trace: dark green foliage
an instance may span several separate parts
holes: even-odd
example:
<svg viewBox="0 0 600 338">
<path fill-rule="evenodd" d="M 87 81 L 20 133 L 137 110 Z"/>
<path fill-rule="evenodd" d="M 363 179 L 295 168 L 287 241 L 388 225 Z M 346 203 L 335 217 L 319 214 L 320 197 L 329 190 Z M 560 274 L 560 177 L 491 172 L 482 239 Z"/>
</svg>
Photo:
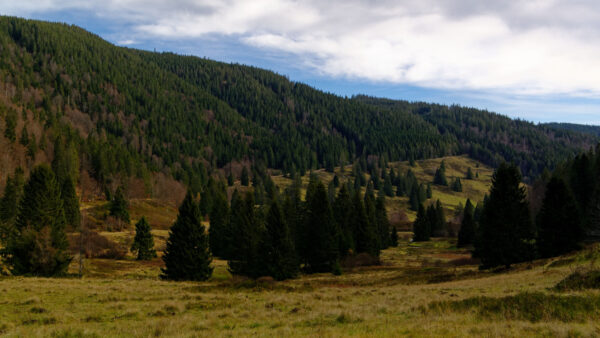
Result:
<svg viewBox="0 0 600 338">
<path fill-rule="evenodd" d="M 503 266 L 509 267 L 513 263 L 530 260 L 535 257 L 535 248 L 534 244 L 535 234 L 535 229 L 531 220 L 529 208 L 524 187 L 520 186 L 521 176 L 518 168 L 512 164 L 502 163 L 494 173 L 489 198 L 485 204 L 481 218 L 476 246 L 476 254 L 481 260 L 481 268 L 488 268 Z"/>
<path fill-rule="evenodd" d="M 555 285 L 554 289 L 557 291 L 578 291 L 592 289 L 600 289 L 600 270 L 590 270 L 585 272 L 577 271 L 572 273 Z"/>
<path fill-rule="evenodd" d="M 427 183 L 426 190 L 426 198 L 428 199 L 432 198 L 432 191 L 431 184 L 429 183 Z"/>
<path fill-rule="evenodd" d="M 556 256 L 577 249 L 584 236 L 584 231 L 576 202 L 563 180 L 559 178 L 552 177 L 546 186 L 546 191 L 541 210 L 537 216 L 538 236 L 537 242 L 539 254 L 543 257 L 547 257 Z"/>
<path fill-rule="evenodd" d="M 301 257 L 306 266 L 307 270 L 313 272 L 330 272 L 334 266 L 338 259 L 338 250 L 337 229 L 335 224 L 325 188 L 320 181 L 312 179 L 307 190 L 306 201 L 306 217 L 304 227 L 304 252 L 301 252 Z"/>
<path fill-rule="evenodd" d="M 23 192 L 24 180 L 24 174 L 22 169 L 18 167 L 13 176 L 8 176 L 7 179 L 3 196 L 0 200 L 0 244 L 7 240 L 10 235 L 14 233 L 15 229 L 17 216 L 18 216 L 19 204 Z"/>
<path fill-rule="evenodd" d="M 347 256 L 350 252 L 355 250 L 354 231 L 353 225 L 355 222 L 353 215 L 353 206 L 348 187 L 345 184 L 341 186 L 333 205 L 333 213 L 335 221 L 339 230 L 339 252 L 342 257 Z"/>
<path fill-rule="evenodd" d="M 231 236 L 232 236 L 229 221 L 229 208 L 227 198 L 224 191 L 222 192 L 218 192 L 214 197 L 212 205 L 212 209 L 209 216 L 210 221 L 209 234 L 209 243 L 212 254 L 217 257 L 226 257 L 229 244 L 232 241 Z"/>
<path fill-rule="evenodd" d="M 458 238 L 457 247 L 463 247 L 473 244 L 475 239 L 476 231 L 476 226 L 474 216 L 474 212 L 475 210 L 470 200 L 468 198 L 464 208 L 463 214 L 463 218 L 461 223 L 461 227 L 459 231 Z"/>
<path fill-rule="evenodd" d="M 208 236 L 201 222 L 201 217 L 198 205 L 194 200 L 192 192 L 188 191 L 184 200 L 179 208 L 179 213 L 177 219 L 169 231 L 169 237 L 167 241 L 165 250 L 162 258 L 166 266 L 162 270 L 161 278 L 171 280 L 183 280 L 198 281 L 207 280 L 211 276 L 213 269 L 210 265 L 212 260 L 209 249 Z"/>
<path fill-rule="evenodd" d="M 379 249 L 382 250 L 388 248 L 390 244 L 389 242 L 390 236 L 390 227 L 389 220 L 387 215 L 385 196 L 380 194 L 377 199 L 375 205 L 375 215 L 377 232 L 379 237 Z M 379 252 L 376 253 L 379 254 Z"/>
<path fill-rule="evenodd" d="M 445 165 L 444 161 L 442 161 L 440 167 L 436 170 L 433 181 L 433 184 L 444 186 L 448 185 L 447 179 L 445 175 Z"/>
<path fill-rule="evenodd" d="M 252 278 L 257 278 L 266 274 L 265 267 L 263 263 L 263 257 L 260 256 L 260 248 L 263 231 L 259 223 L 261 221 L 255 212 L 255 203 L 252 194 L 246 192 L 245 199 L 232 200 L 231 213 L 231 230 L 233 233 L 232 250 L 228 264 L 230 272 L 234 274 L 248 276 Z"/>
<path fill-rule="evenodd" d="M 74 182 L 70 179 L 66 179 L 63 183 L 61 188 L 61 195 L 63 202 L 66 224 L 72 228 L 70 229 L 78 229 L 80 225 L 81 219 L 79 203 L 79 200 L 76 194 Z"/>
<path fill-rule="evenodd" d="M 374 218 L 370 218 L 369 212 L 367 209 L 367 204 L 372 205 L 372 199 L 369 194 L 365 194 L 364 203 L 360 195 L 360 190 L 355 190 L 352 200 L 352 210 L 351 214 L 352 218 L 352 226 L 354 230 L 355 248 L 356 253 L 367 253 L 373 256 L 378 256 L 379 254 L 378 235 L 375 220 Z"/>
<path fill-rule="evenodd" d="M 16 275 L 30 274 L 48 276 L 65 274 L 71 259 L 67 251 L 68 243 L 65 231 L 65 217 L 60 192 L 60 187 L 53 172 L 48 165 L 39 165 L 33 169 L 27 182 L 24 187 L 16 223 L 16 230 L 9 238 L 4 252 L 12 273 Z"/>
<path fill-rule="evenodd" d="M 391 197 L 392 197 L 395 195 L 394 193 L 391 175 L 386 175 L 384 182 L 383 190 L 386 196 Z"/>
<path fill-rule="evenodd" d="M 9 109 L 5 117 L 5 125 L 4 136 L 12 142 L 15 142 L 16 138 L 16 130 L 15 132 L 17 121 L 17 115 L 15 111 L 11 109 Z"/>
<path fill-rule="evenodd" d="M 248 186 L 249 184 L 249 175 L 247 167 L 244 166 L 241 173 L 241 178 L 240 178 L 242 187 L 243 186 Z"/>
<path fill-rule="evenodd" d="M 262 241 L 260 255 L 265 266 L 266 274 L 277 280 L 283 280 L 295 277 L 299 271 L 299 265 L 296 256 L 291 235 L 280 206 L 277 201 L 272 201 L 267 214 L 265 222 L 265 230 Z"/>
<path fill-rule="evenodd" d="M 422 241 L 428 241 L 430 238 L 431 231 L 429 218 L 427 214 L 423 205 L 421 204 L 418 209 L 416 220 L 413 224 L 413 241 L 417 242 Z"/>
<path fill-rule="evenodd" d="M 431 204 L 426 210 L 427 216 L 427 220 L 429 223 L 430 235 L 434 237 L 441 237 L 445 235 L 445 227 L 446 223 L 444 211 L 443 207 L 440 201 L 438 199 L 435 204 Z"/>
<path fill-rule="evenodd" d="M 137 260 L 151 260 L 157 256 L 156 252 L 154 248 L 154 242 L 150 226 L 144 217 L 143 217 L 136 223 L 135 228 L 136 232 L 135 234 L 134 241 L 131 248 L 131 252 L 137 252 Z"/>
<path fill-rule="evenodd" d="M 337 188 L 340 186 L 340 181 L 338 175 L 334 175 L 333 182 L 334 187 Z"/>
<path fill-rule="evenodd" d="M 457 177 L 453 182 L 451 186 L 451 189 L 456 192 L 462 192 L 463 190 L 461 179 Z"/>
<path fill-rule="evenodd" d="M 466 174 L 465 178 L 469 180 L 472 180 L 474 177 L 474 175 L 472 171 L 471 167 L 469 167 Z"/>
<path fill-rule="evenodd" d="M 119 186 L 116 191 L 110 203 L 110 215 L 128 224 L 130 223 L 130 218 L 128 210 L 129 204 L 124 194 L 123 187 Z"/>
<path fill-rule="evenodd" d="M 21 130 L 20 144 L 24 146 L 28 146 L 29 142 L 29 136 L 26 125 L 24 125 L 22 131 Z"/>
<path fill-rule="evenodd" d="M 232 173 L 228 173 L 230 174 L 228 175 L 227 180 L 228 186 L 233 186 L 235 181 L 235 180 Z"/>
<path fill-rule="evenodd" d="M 390 246 L 393 247 L 397 247 L 399 243 L 399 240 L 396 226 L 395 226 L 393 227 L 392 227 L 390 235 Z"/>
</svg>

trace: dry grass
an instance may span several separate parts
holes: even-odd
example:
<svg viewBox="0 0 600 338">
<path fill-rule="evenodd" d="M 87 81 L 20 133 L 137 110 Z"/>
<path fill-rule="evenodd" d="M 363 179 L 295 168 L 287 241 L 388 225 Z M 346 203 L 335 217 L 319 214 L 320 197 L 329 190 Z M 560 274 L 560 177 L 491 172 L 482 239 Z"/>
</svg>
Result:
<svg viewBox="0 0 600 338">
<path fill-rule="evenodd" d="M 600 298 L 599 291 L 572 292 L 567 295 L 553 292 L 551 288 L 576 268 L 589 263 L 575 258 L 572 263 L 556 264 L 549 260 L 516 266 L 512 271 L 502 273 L 480 272 L 475 265 L 457 265 L 452 262 L 468 257 L 468 252 L 454 248 L 454 242 L 438 239 L 434 242 L 413 244 L 404 240 L 398 248 L 390 248 L 382 253 L 382 266 L 354 268 L 339 276 L 319 274 L 288 281 L 263 283 L 232 277 L 226 272 L 225 261 L 215 261 L 215 274 L 211 281 L 200 283 L 159 281 L 158 276 L 161 263 L 159 259 L 148 262 L 129 260 L 118 261 L 94 259 L 85 261 L 89 269 L 84 279 L 72 278 L 55 279 L 11 277 L 0 279 L 0 334 L 15 336 L 330 336 L 519 336 L 591 336 L 600 334 L 600 324 L 591 316 L 600 309 L 593 300 Z M 546 309 L 557 301 L 561 301 L 558 315 Z M 534 296 L 533 301 L 523 302 L 522 294 Z M 525 307 L 513 311 L 511 305 L 515 302 Z M 562 259 L 586 256 L 580 254 Z"/>
</svg>

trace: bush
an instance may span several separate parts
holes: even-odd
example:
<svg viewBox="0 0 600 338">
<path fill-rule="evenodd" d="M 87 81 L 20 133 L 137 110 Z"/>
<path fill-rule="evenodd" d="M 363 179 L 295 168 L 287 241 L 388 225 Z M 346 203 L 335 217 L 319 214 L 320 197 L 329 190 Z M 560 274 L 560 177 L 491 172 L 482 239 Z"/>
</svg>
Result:
<svg viewBox="0 0 600 338">
<path fill-rule="evenodd" d="M 127 249 L 115 242 L 110 240 L 94 231 L 88 231 L 83 231 L 83 243 L 80 243 L 80 239 L 79 236 L 72 238 L 70 245 L 70 251 L 73 253 L 77 253 L 81 250 L 80 246 L 83 246 L 83 253 L 86 258 L 95 258 L 118 259 L 123 259 L 127 253 Z"/>
<path fill-rule="evenodd" d="M 557 284 L 554 288 L 557 291 L 572 291 L 588 289 L 600 289 L 600 270 L 592 270 L 584 272 L 578 271 L 571 274 Z"/>
</svg>

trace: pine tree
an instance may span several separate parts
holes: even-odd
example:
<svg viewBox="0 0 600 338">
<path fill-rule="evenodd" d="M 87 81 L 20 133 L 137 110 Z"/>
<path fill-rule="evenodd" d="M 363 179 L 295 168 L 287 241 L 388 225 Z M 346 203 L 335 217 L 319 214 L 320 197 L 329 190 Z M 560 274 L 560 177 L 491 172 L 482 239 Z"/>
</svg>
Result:
<svg viewBox="0 0 600 338">
<path fill-rule="evenodd" d="M 383 189 L 385 193 L 385 195 L 389 197 L 393 197 L 394 195 L 393 187 L 392 182 L 391 175 L 386 175 L 385 179 L 384 180 L 384 185 Z"/>
<path fill-rule="evenodd" d="M 354 231 L 352 227 L 353 222 L 352 213 L 353 208 L 351 199 L 347 185 L 342 185 L 334 202 L 333 209 L 334 219 L 340 232 L 339 249 L 341 257 L 346 257 L 350 252 L 355 250 L 354 241 Z"/>
<path fill-rule="evenodd" d="M 447 179 L 445 175 L 445 163 L 446 162 L 442 161 L 439 168 L 436 171 L 434 178 L 433 183 L 437 185 L 446 186 L 448 185 Z"/>
<path fill-rule="evenodd" d="M 471 199 L 467 199 L 466 204 L 464 208 L 462 221 L 458 236 L 457 246 L 462 247 L 473 244 L 475 237 L 476 230 L 476 226 L 474 218 L 474 208 L 470 200 Z"/>
<path fill-rule="evenodd" d="M 255 204 L 252 193 L 247 192 L 244 199 L 236 203 L 235 209 L 232 203 L 231 226 L 233 233 L 233 249 L 229 263 L 229 271 L 233 274 L 247 276 L 253 278 L 257 278 L 263 276 L 267 273 L 265 264 L 259 254 L 260 246 L 260 242 L 263 235 L 255 211 Z"/>
<path fill-rule="evenodd" d="M 418 209 L 417 216 L 415 221 L 413 225 L 413 241 L 417 242 L 420 241 L 429 241 L 431 229 L 430 228 L 430 223 L 427 216 L 424 206 L 421 204 Z"/>
<path fill-rule="evenodd" d="M 225 192 L 218 192 L 214 198 L 212 208 L 209 217 L 210 221 L 209 234 L 209 243 L 212 254 L 217 257 L 224 257 L 230 240 L 228 232 L 229 222 L 229 208 Z"/>
<path fill-rule="evenodd" d="M 80 225 L 81 218 L 79 204 L 79 200 L 76 194 L 75 186 L 72 180 L 69 178 L 64 180 L 61 191 L 61 197 L 62 197 L 67 225 L 71 227 L 71 229 L 78 229 Z"/>
<path fill-rule="evenodd" d="M 262 238 L 261 257 L 264 262 L 266 268 L 267 274 L 277 280 L 283 280 L 297 276 L 299 269 L 299 265 L 296 256 L 291 235 L 278 201 L 272 200 L 266 219 L 265 226 L 266 230 Z"/>
<path fill-rule="evenodd" d="M 472 180 L 474 177 L 474 175 L 472 171 L 471 167 L 469 167 L 466 174 L 465 178 L 469 180 Z"/>
<path fill-rule="evenodd" d="M 3 196 L 0 200 L 0 243 L 4 242 L 14 233 L 15 229 L 17 216 L 18 216 L 19 204 L 23 192 L 24 178 L 24 174 L 22 169 L 18 168 L 12 177 L 8 175 Z"/>
<path fill-rule="evenodd" d="M 129 225 L 130 219 L 128 208 L 128 203 L 126 199 L 124 194 L 123 187 L 119 186 L 117 189 L 110 204 L 110 215 L 113 216 Z"/>
<path fill-rule="evenodd" d="M 453 191 L 457 192 L 461 192 L 463 191 L 462 184 L 460 178 L 457 177 L 453 182 L 451 187 Z"/>
<path fill-rule="evenodd" d="M 232 173 L 230 172 L 227 178 L 228 187 L 229 186 L 233 186 L 235 182 L 235 180 Z"/>
<path fill-rule="evenodd" d="M 60 187 L 53 172 L 48 165 L 42 164 L 33 169 L 27 182 L 24 187 L 23 194 L 20 203 L 18 216 L 16 221 L 15 234 L 9 238 L 4 252 L 13 274 L 18 275 L 27 274 L 48 276 L 65 274 L 72 257 L 67 253 L 68 243 L 65 231 L 65 219 L 62 201 L 60 195 Z"/>
<path fill-rule="evenodd" d="M 338 246 L 336 228 L 333 218 L 331 208 L 329 204 L 325 188 L 321 182 L 316 179 L 312 179 L 307 190 L 306 205 L 306 222 L 304 226 L 306 239 L 306 250 L 303 254 L 303 259 L 309 272 L 330 272 L 338 261 Z"/>
<path fill-rule="evenodd" d="M 426 197 L 427 199 L 431 199 L 432 197 L 432 188 L 430 183 L 428 183 L 426 189 Z"/>
<path fill-rule="evenodd" d="M 562 179 L 556 177 L 552 177 L 546 187 L 546 192 L 541 209 L 537 217 L 538 237 L 538 248 L 539 252 L 542 257 L 550 257 L 566 253 L 579 248 L 579 245 L 584 236 L 584 231 L 575 200 L 571 193 Z"/>
<path fill-rule="evenodd" d="M 390 226 L 386 208 L 385 207 L 385 196 L 382 194 L 380 194 L 377 199 L 375 205 L 376 220 L 377 224 L 377 229 L 379 237 L 379 249 L 385 249 L 389 247 L 390 231 Z"/>
<path fill-rule="evenodd" d="M 396 226 L 392 227 L 390 235 L 390 246 L 395 247 L 397 247 L 399 243 L 399 241 L 397 229 Z"/>
<path fill-rule="evenodd" d="M 166 267 L 161 269 L 162 273 L 160 278 L 171 280 L 183 280 L 198 281 L 207 280 L 211 276 L 213 269 L 210 265 L 212 260 L 209 249 L 208 236 L 201 222 L 201 215 L 197 204 L 194 200 L 191 191 L 188 191 L 184 200 L 179 208 L 179 213 L 177 219 L 169 231 L 169 236 L 164 254 L 162 258 Z"/>
<path fill-rule="evenodd" d="M 242 187 L 243 186 L 248 186 L 249 184 L 249 175 L 247 167 L 244 166 L 241 173 L 241 178 L 240 178 Z"/>
<path fill-rule="evenodd" d="M 535 254 L 534 242 L 535 230 L 531 220 L 528 203 L 526 199 L 525 188 L 520 186 L 521 176 L 518 168 L 513 164 L 502 163 L 495 172 L 493 176 L 489 199 L 485 202 L 476 243 L 476 255 L 482 260 L 482 268 L 490 268 L 500 266 L 510 267 L 512 263 L 526 261 L 534 258 Z"/>
<path fill-rule="evenodd" d="M 133 252 L 137 252 L 137 260 L 150 260 L 158 256 L 154 248 L 154 242 L 150 226 L 144 216 L 136 223 L 135 228 L 136 232 L 132 246 L 130 250 Z"/>
</svg>

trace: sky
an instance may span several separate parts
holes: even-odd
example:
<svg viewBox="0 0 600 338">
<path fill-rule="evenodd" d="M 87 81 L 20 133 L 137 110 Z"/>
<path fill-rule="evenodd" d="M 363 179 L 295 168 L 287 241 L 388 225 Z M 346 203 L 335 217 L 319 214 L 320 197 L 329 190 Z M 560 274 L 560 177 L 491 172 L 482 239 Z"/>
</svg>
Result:
<svg viewBox="0 0 600 338">
<path fill-rule="evenodd" d="M 535 122 L 557 121 L 600 125 L 600 3 L 596 0 L 517 0 L 482 1 L 478 0 L 304 0 L 162 0 L 0 0 L 0 14 L 75 24 L 96 34 L 116 45 L 205 57 L 220 61 L 246 64 L 268 69 L 323 90 L 344 96 L 361 94 L 398 99 L 462 105 L 484 109 Z"/>
</svg>

